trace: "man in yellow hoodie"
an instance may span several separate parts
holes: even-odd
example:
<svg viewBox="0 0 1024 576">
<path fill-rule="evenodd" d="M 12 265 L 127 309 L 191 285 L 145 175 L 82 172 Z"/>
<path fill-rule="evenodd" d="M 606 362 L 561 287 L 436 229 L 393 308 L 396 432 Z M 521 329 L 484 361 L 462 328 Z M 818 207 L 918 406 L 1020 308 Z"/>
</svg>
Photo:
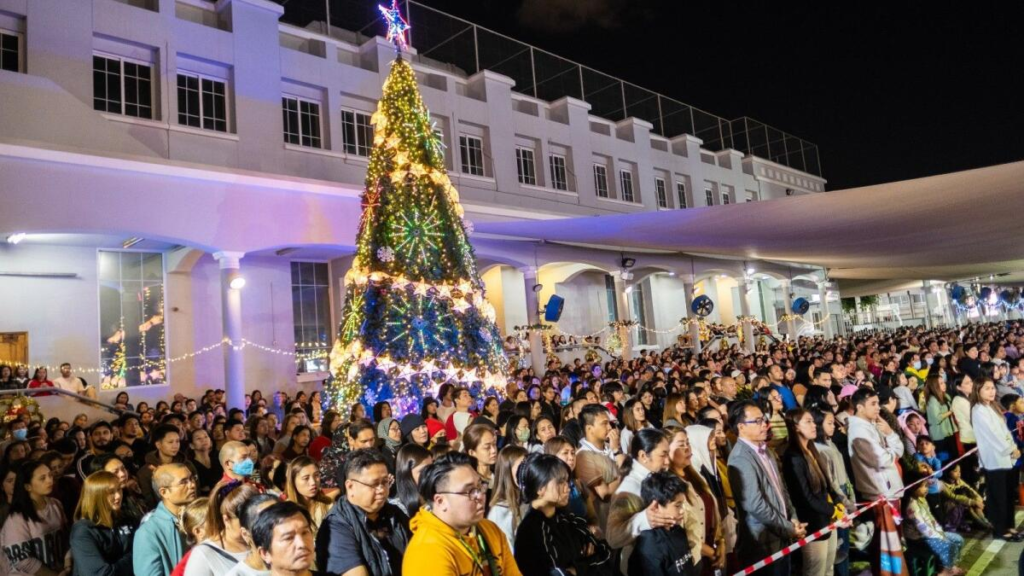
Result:
<svg viewBox="0 0 1024 576">
<path fill-rule="evenodd" d="M 451 452 L 439 458 L 422 472 L 419 485 L 421 495 L 427 503 L 410 522 L 413 535 L 404 554 L 403 573 L 408 575 L 429 574 L 433 576 L 522 576 L 506 538 L 497 525 L 484 518 L 486 490 L 469 457 L 463 453 Z"/>
</svg>

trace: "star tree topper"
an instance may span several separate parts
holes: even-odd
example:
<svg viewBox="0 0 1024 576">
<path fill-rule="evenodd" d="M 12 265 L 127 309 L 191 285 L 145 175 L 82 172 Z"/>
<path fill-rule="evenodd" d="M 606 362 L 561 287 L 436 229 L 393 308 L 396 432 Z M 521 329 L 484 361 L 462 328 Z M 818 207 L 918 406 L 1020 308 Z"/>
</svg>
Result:
<svg viewBox="0 0 1024 576">
<path fill-rule="evenodd" d="M 396 47 L 396 51 L 402 52 L 408 50 L 408 44 L 406 39 L 405 32 L 411 28 L 402 16 L 396 0 L 393 0 L 390 8 L 380 5 L 378 7 L 388 26 L 386 39 L 394 43 Z"/>
</svg>

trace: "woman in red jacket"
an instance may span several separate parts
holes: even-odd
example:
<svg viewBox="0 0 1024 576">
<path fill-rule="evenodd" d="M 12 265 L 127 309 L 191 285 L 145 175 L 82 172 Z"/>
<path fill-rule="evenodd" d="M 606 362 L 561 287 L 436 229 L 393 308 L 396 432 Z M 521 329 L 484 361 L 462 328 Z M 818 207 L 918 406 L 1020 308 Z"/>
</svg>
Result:
<svg viewBox="0 0 1024 576">
<path fill-rule="evenodd" d="M 48 372 L 46 367 L 38 367 L 35 371 L 33 378 L 29 383 L 27 387 L 30 388 L 55 388 L 53 382 L 48 380 Z M 48 396 L 53 394 L 50 392 L 40 392 L 31 394 L 33 396 Z"/>
</svg>

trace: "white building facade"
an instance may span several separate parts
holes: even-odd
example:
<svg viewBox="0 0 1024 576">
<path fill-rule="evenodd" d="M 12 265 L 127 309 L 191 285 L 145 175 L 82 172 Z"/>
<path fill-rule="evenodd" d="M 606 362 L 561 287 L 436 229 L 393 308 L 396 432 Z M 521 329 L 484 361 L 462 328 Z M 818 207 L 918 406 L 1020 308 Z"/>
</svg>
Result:
<svg viewBox="0 0 1024 576">
<path fill-rule="evenodd" d="M 357 44 L 281 22 L 283 8 L 266 0 L 0 0 L 0 240 L 0 313 L 0 362 L 78 366 L 87 380 L 96 381 L 119 362 L 129 368 L 125 381 L 140 399 L 214 388 L 293 390 L 319 380 L 344 300 L 343 276 L 351 263 L 372 129 L 368 125 L 395 50 L 379 36 Z M 413 56 L 421 90 L 447 148 L 447 165 L 470 221 L 519 220 L 697 208 L 824 192 L 823 177 L 748 153 L 727 146 L 724 138 L 711 150 L 701 138 L 685 133 L 666 138 L 650 121 L 627 115 L 616 121 L 594 115 L 588 102 L 568 96 L 550 102 L 516 91 L 515 80 L 490 70 L 467 74 Z M 674 344 L 694 295 L 708 294 L 717 304 L 709 320 L 729 324 L 748 314 L 787 332 L 838 328 L 820 302 L 824 296 L 838 318 L 837 294 L 829 293 L 820 269 L 696 256 L 526 242 L 478 235 L 472 238 L 502 332 L 537 321 L 537 309 L 554 293 L 567 300 L 558 331 L 584 336 L 606 329 L 610 320 L 637 320 L 630 342 L 635 350 Z M 796 296 L 813 302 L 806 322 L 778 322 Z M 628 274 L 622 274 L 622 258 L 636 259 Z"/>
</svg>

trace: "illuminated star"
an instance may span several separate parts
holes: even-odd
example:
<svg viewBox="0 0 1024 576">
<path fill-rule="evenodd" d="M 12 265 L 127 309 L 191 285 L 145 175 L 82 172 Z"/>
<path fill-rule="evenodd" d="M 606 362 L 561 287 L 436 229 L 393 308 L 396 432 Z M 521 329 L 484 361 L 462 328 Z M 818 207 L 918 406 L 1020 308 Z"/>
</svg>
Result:
<svg viewBox="0 0 1024 576">
<path fill-rule="evenodd" d="M 462 299 L 454 299 L 453 302 L 453 311 L 457 313 L 463 313 L 471 306 L 466 300 Z"/>
<path fill-rule="evenodd" d="M 445 373 L 447 379 L 450 380 L 456 378 L 460 369 L 452 364 L 448 364 L 450 365 L 442 371 Z"/>
<path fill-rule="evenodd" d="M 387 372 L 390 368 L 395 366 L 395 363 L 391 360 L 389 356 L 384 355 L 382 356 L 378 356 L 376 359 L 377 368 L 383 371 Z"/>
<path fill-rule="evenodd" d="M 405 32 L 411 28 L 402 16 L 397 4 L 397 0 L 393 0 L 390 9 L 380 5 L 378 7 L 388 26 L 386 39 L 395 44 L 397 51 L 407 51 L 408 47 Z"/>
</svg>

